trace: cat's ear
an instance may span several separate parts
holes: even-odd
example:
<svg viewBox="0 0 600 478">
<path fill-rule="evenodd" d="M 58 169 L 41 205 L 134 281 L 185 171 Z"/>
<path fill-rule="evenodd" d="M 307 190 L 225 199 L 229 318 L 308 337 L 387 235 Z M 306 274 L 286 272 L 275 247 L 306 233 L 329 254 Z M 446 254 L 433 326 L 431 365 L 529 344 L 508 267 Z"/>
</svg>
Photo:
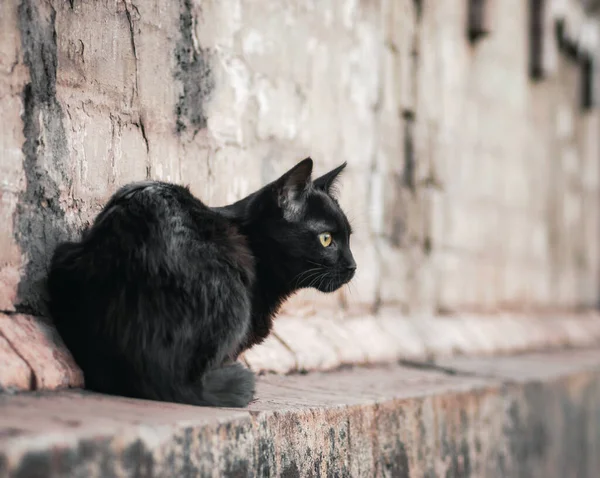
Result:
<svg viewBox="0 0 600 478">
<path fill-rule="evenodd" d="M 311 184 L 311 177 L 313 165 L 313 160 L 309 157 L 300 162 L 282 176 L 276 181 L 277 187 L 278 203 L 281 209 L 290 213 L 299 211 L 303 195 Z"/>
<path fill-rule="evenodd" d="M 347 164 L 345 161 L 344 163 L 327 173 L 320 177 L 316 179 L 313 183 L 316 188 L 321 190 L 330 195 L 335 189 L 335 185 L 339 175 L 345 168 Z"/>
</svg>

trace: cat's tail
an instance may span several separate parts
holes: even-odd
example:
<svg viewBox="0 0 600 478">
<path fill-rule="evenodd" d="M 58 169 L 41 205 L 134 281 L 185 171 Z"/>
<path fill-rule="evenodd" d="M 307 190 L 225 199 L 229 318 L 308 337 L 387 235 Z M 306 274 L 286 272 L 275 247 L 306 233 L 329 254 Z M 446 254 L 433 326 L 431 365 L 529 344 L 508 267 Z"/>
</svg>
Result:
<svg viewBox="0 0 600 478">
<path fill-rule="evenodd" d="M 242 408 L 247 406 L 254 397 L 255 389 L 255 376 L 253 372 L 239 363 L 234 363 L 220 368 L 210 370 L 206 372 L 202 379 L 202 399 L 210 405 L 220 407 L 237 407 Z"/>
<path fill-rule="evenodd" d="M 197 383 L 174 381 L 170 374 L 160 374 L 160 366 L 156 367 L 151 375 L 146 375 L 142 379 L 139 375 L 133 380 L 126 380 L 129 388 L 124 394 L 132 397 L 200 406 L 242 408 L 247 406 L 254 396 L 255 386 L 255 377 L 253 372 L 237 362 L 217 368 L 208 370 Z M 86 385 L 93 390 L 107 393 L 106 387 L 88 381 L 86 376 Z"/>
</svg>

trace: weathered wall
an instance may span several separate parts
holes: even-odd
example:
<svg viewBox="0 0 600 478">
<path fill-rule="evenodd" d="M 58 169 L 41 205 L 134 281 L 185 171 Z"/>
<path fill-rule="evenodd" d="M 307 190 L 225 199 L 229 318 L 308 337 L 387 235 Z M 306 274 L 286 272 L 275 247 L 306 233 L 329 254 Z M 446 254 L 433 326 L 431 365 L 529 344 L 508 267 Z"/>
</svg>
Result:
<svg viewBox="0 0 600 478">
<path fill-rule="evenodd" d="M 547 42 L 558 61 L 546 80 L 534 84 L 528 77 L 528 1 L 494 0 L 490 35 L 473 46 L 466 40 L 466 2 L 462 0 L 299 1 L 261 0 L 100 1 L 10 0 L 0 3 L 0 198 L 0 310 L 42 310 L 42 283 L 48 259 L 57 241 L 72 236 L 90 219 L 120 184 L 149 177 L 186 183 L 209 204 L 225 204 L 248 193 L 309 154 L 322 172 L 346 159 L 349 163 L 341 198 L 356 227 L 353 246 L 360 270 L 352 287 L 337 294 L 337 301 L 308 292 L 292 301 L 292 309 L 336 304 L 356 311 L 371 310 L 384 303 L 411 312 L 534 306 L 594 305 L 598 297 L 598 113 L 582 111 L 578 103 L 579 67 L 558 53 L 551 31 Z"/>
</svg>

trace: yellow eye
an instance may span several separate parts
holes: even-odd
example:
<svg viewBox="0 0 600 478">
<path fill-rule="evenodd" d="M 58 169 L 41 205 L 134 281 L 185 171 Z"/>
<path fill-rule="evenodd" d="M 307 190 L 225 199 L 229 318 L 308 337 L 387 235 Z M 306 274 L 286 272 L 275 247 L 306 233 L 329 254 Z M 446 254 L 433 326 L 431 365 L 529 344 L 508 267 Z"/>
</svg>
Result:
<svg viewBox="0 0 600 478">
<path fill-rule="evenodd" d="M 330 233 L 323 233 L 319 235 L 319 239 L 323 247 L 327 247 L 331 245 L 332 241 L 332 237 Z"/>
</svg>

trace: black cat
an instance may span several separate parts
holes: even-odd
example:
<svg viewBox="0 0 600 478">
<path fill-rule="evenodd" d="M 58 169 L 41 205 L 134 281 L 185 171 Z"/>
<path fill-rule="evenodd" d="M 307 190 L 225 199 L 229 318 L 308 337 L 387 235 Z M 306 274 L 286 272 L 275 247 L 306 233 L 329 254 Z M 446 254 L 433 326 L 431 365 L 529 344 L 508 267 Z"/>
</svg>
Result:
<svg viewBox="0 0 600 478">
<path fill-rule="evenodd" d="M 324 292 L 333 292 L 353 278 L 356 267 L 349 245 L 351 230 L 347 218 L 330 191 L 346 163 L 311 182 L 312 160 L 308 157 L 275 181 L 234 204 L 218 208 L 209 208 L 182 186 L 152 181 L 127 185 L 118 190 L 79 241 L 60 244 L 54 253 L 48 278 L 49 310 L 63 339 L 84 372 L 87 387 L 98 392 L 148 399 L 200 405 L 244 407 L 253 399 L 254 374 L 235 361 L 242 351 L 264 340 L 271 330 L 273 317 L 284 300 L 300 288 L 313 287 Z"/>
</svg>

